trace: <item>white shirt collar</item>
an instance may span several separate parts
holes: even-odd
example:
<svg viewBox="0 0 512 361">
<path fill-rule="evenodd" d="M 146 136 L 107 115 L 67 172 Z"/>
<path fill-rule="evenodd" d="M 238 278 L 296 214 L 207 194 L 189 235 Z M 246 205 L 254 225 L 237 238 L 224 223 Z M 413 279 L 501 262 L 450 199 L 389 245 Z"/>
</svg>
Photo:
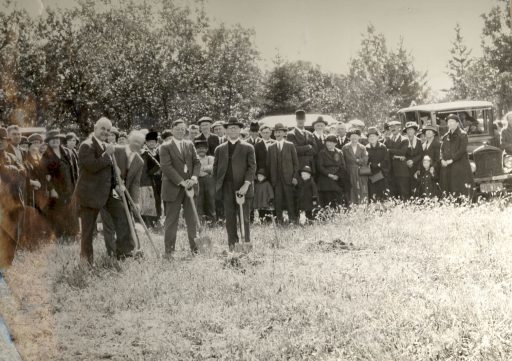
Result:
<svg viewBox="0 0 512 361">
<path fill-rule="evenodd" d="M 227 139 L 230 143 L 234 145 L 236 143 L 241 139 L 239 138 L 235 139 L 237 140 L 232 140 L 231 138 L 227 138 Z"/>
<path fill-rule="evenodd" d="M 94 135 L 91 136 L 97 141 L 100 146 L 102 146 L 106 145 L 106 143 L 100 140 Z"/>
</svg>

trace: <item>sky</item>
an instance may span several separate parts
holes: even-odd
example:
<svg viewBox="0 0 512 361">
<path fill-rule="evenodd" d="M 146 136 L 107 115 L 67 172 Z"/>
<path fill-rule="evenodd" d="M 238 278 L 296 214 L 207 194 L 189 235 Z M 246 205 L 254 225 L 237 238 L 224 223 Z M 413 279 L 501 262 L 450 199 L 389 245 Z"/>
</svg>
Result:
<svg viewBox="0 0 512 361">
<path fill-rule="evenodd" d="M 370 23 L 374 25 L 377 31 L 384 34 L 390 47 L 395 47 L 401 39 L 414 58 L 416 68 L 421 71 L 428 71 L 428 83 L 435 92 L 451 87 L 451 82 L 447 74 L 447 64 L 450 57 L 450 47 L 455 35 L 454 30 L 456 23 L 460 24 L 465 42 L 475 56 L 481 55 L 480 38 L 483 22 L 480 15 L 496 5 L 498 0 L 207 0 L 206 5 L 207 14 L 215 23 L 238 24 L 255 30 L 255 42 L 261 56 L 261 61 L 264 68 L 270 67 L 276 54 L 289 61 L 305 60 L 319 65 L 324 72 L 347 73 L 349 60 L 357 55 L 362 35 Z M 69 6 L 74 0 L 15 0 L 20 7 L 24 7 L 37 17 L 43 7 L 52 5 Z"/>
</svg>

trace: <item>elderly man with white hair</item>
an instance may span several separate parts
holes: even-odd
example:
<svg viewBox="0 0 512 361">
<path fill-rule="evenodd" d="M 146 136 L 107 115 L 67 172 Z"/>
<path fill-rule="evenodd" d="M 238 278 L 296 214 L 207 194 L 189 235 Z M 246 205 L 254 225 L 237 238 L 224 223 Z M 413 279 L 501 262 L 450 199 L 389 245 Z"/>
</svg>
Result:
<svg viewBox="0 0 512 361">
<path fill-rule="evenodd" d="M 125 187 L 133 200 L 138 203 L 140 196 L 140 183 L 144 162 L 140 154 L 145 141 L 145 134 L 141 131 L 133 130 L 128 136 L 128 140 L 126 145 L 117 145 L 115 148 L 114 156 L 123 183 Z M 116 237 L 114 220 L 112 218 L 106 207 L 101 210 L 101 214 L 103 225 L 103 232 L 107 253 L 111 256 L 115 256 L 119 258 L 130 256 L 134 248 L 135 244 L 131 237 Z"/>
<path fill-rule="evenodd" d="M 81 247 L 81 259 L 92 264 L 93 260 L 93 236 L 96 226 L 97 217 L 101 209 L 105 208 L 112 219 L 119 244 L 126 245 L 133 243 L 130 234 L 128 220 L 125 214 L 122 201 L 118 194 L 124 190 L 116 180 L 113 161 L 116 148 L 114 144 L 106 144 L 107 139 L 112 127 L 112 123 L 108 118 L 102 117 L 95 123 L 93 134 L 81 144 L 78 154 L 79 176 L 76 187 L 75 194 L 79 203 L 82 226 Z M 124 251 L 127 256 L 130 250 L 127 246 Z M 129 158 L 127 149 L 126 158 Z"/>
</svg>

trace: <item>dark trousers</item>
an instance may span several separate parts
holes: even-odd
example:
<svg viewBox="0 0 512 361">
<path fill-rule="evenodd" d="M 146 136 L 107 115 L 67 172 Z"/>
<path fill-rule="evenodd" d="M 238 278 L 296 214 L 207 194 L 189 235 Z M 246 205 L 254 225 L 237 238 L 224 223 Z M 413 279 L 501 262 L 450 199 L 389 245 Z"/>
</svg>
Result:
<svg viewBox="0 0 512 361">
<path fill-rule="evenodd" d="M 228 235 L 228 244 L 231 249 L 239 240 L 237 232 L 237 216 L 239 213 L 239 206 L 236 202 L 236 197 L 235 192 L 238 191 L 231 182 L 224 182 L 222 192 L 223 205 L 225 218 L 226 218 L 226 227 Z M 243 207 L 244 219 L 245 241 L 250 243 L 250 212 L 252 201 L 251 199 L 246 198 Z"/>
<path fill-rule="evenodd" d="M 197 253 L 197 247 L 195 243 L 196 231 L 196 221 L 191 202 L 184 189 L 181 186 L 175 201 L 164 201 L 165 218 L 164 227 L 164 236 L 165 254 L 172 254 L 175 250 L 175 248 L 180 212 L 183 205 L 184 215 L 187 228 L 187 232 L 190 248 L 193 253 Z"/>
<path fill-rule="evenodd" d="M 124 257 L 129 256 L 135 248 L 135 240 L 132 239 L 130 232 L 128 221 L 125 213 L 123 204 L 121 199 L 111 197 L 109 198 L 111 211 L 108 211 L 109 203 L 102 209 L 100 211 L 103 227 L 103 235 L 108 256 Z M 118 218 L 123 222 L 121 226 L 125 228 L 122 233 L 118 233 L 112 210 L 113 210 L 114 214 L 119 214 Z"/>
<path fill-rule="evenodd" d="M 162 184 L 161 175 L 157 175 L 159 176 L 154 176 L 154 183 L 153 190 L 155 199 L 155 203 L 157 215 L 155 218 L 160 219 L 162 215 L 162 207 L 161 190 Z"/>
<path fill-rule="evenodd" d="M 104 208 L 111 220 L 112 221 L 116 236 L 115 248 L 115 254 L 119 256 L 127 256 L 134 250 L 134 242 L 131 238 L 128 221 L 126 217 L 121 199 L 115 198 L 111 195 L 110 195 Z M 101 210 L 98 209 L 81 206 L 80 213 L 82 225 L 81 250 L 81 257 L 91 263 L 93 262 L 93 238 L 96 227 L 97 216 Z"/>
<path fill-rule="evenodd" d="M 197 209 L 199 216 L 205 218 L 205 220 L 209 222 L 213 222 L 216 216 L 215 195 L 215 180 L 210 176 L 205 176 L 203 177 L 199 177 L 199 193 L 196 199 Z"/>
<path fill-rule="evenodd" d="M 297 223 L 297 210 L 295 204 L 294 188 L 293 185 L 288 185 L 281 181 L 278 181 L 274 188 L 274 200 L 276 216 L 278 224 L 283 222 L 283 211 L 287 209 L 290 223 Z"/>
<path fill-rule="evenodd" d="M 393 196 L 397 198 L 399 198 L 404 201 L 408 200 L 410 197 L 411 192 L 410 177 L 406 176 L 401 177 L 393 176 L 393 192 L 394 190 Z"/>
</svg>

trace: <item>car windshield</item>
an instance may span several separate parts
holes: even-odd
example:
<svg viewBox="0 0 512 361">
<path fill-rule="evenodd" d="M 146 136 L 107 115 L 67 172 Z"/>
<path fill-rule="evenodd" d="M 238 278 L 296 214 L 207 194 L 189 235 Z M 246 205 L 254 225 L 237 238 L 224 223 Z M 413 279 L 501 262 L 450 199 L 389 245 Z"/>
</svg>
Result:
<svg viewBox="0 0 512 361">
<path fill-rule="evenodd" d="M 448 130 L 446 119 L 450 114 L 457 114 L 460 120 L 459 126 L 466 131 L 468 135 L 480 135 L 488 133 L 488 128 L 491 118 L 491 109 L 475 109 L 473 110 L 466 110 L 443 112 L 439 112 L 435 113 L 436 123 L 439 127 L 440 134 L 446 133 Z"/>
</svg>

